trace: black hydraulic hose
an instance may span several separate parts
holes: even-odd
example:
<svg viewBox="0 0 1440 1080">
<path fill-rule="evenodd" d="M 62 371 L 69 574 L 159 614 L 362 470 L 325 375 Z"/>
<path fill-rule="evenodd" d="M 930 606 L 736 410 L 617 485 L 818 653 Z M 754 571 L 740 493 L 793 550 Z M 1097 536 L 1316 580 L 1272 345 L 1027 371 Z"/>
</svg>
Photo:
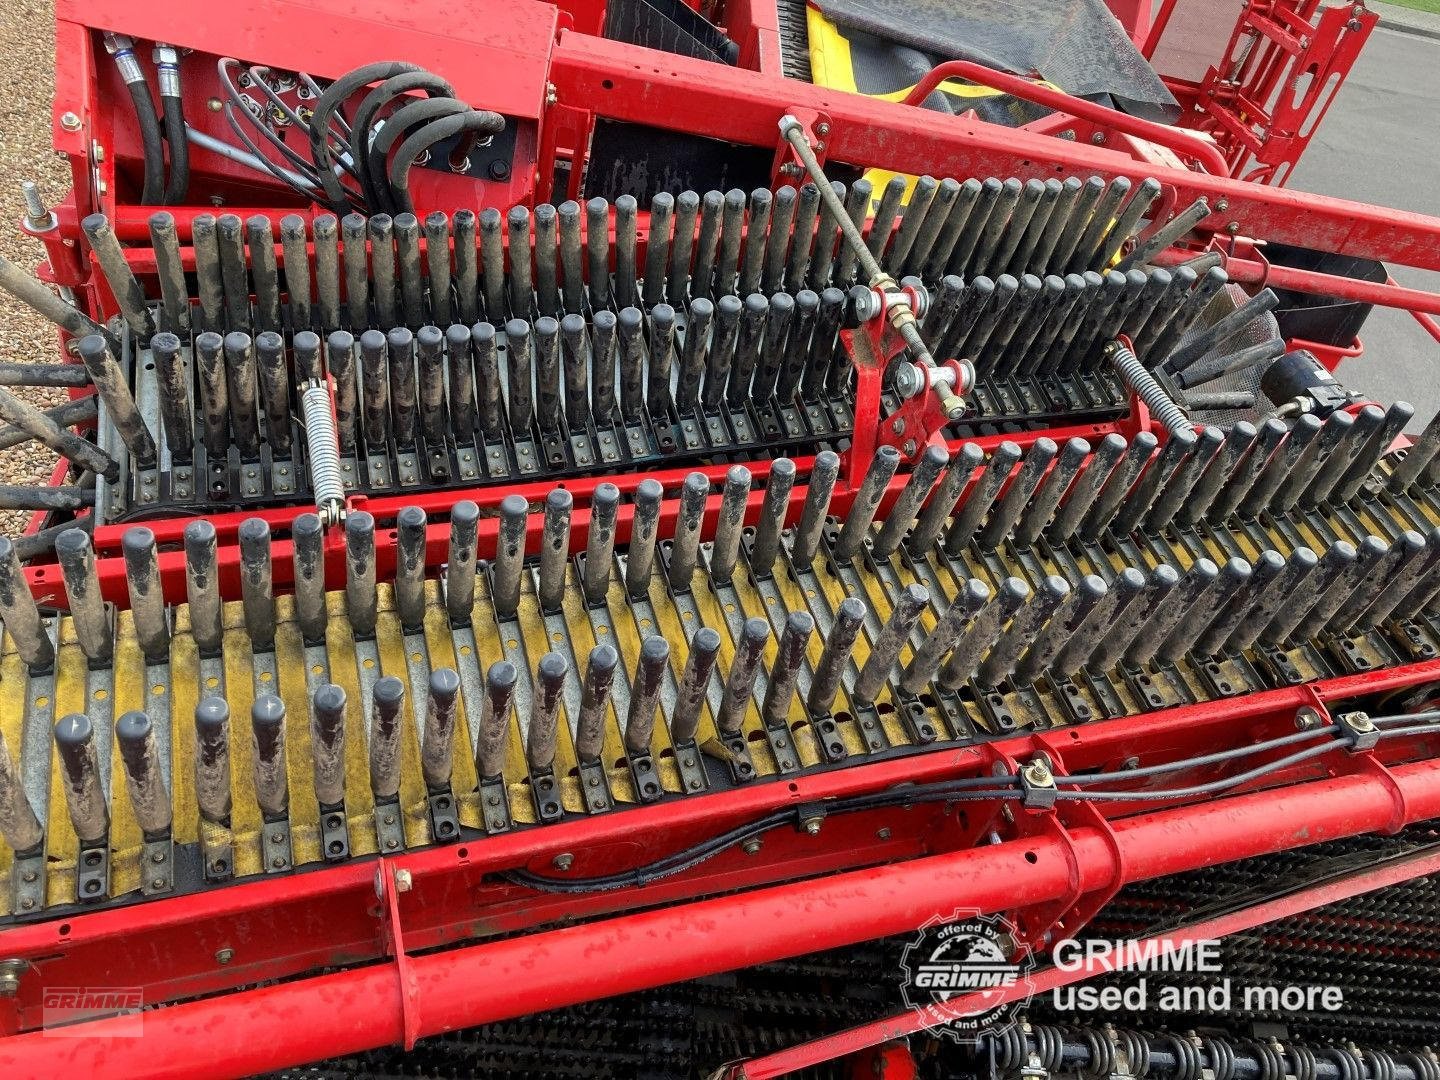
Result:
<svg viewBox="0 0 1440 1080">
<path fill-rule="evenodd" d="M 190 179 L 188 141 L 184 114 L 178 52 L 171 46 L 157 42 L 153 55 L 156 67 L 170 163 L 168 180 L 165 191 L 165 204 L 170 205 L 183 205 L 187 197 Z"/>
<path fill-rule="evenodd" d="M 143 149 L 144 176 L 140 203 L 150 205 L 161 204 L 164 194 L 164 153 L 159 122 L 150 88 L 135 54 L 131 39 L 122 35 L 106 34 L 105 43 L 130 94 L 134 107 Z"/>
<path fill-rule="evenodd" d="M 372 125 L 382 110 L 397 99 L 415 90 L 423 91 L 432 99 L 456 97 L 453 88 L 449 82 L 428 71 L 418 70 L 403 73 L 383 82 L 365 97 L 355 111 L 349 144 L 351 157 L 356 166 L 356 175 L 367 198 L 373 202 L 377 194 L 376 183 L 369 169 L 368 148 Z"/>
<path fill-rule="evenodd" d="M 310 124 L 310 140 L 312 157 L 332 209 L 341 214 L 348 209 L 345 193 L 333 171 L 333 159 L 325 136 L 332 117 L 352 94 L 371 83 L 387 79 L 406 72 L 423 70 L 416 65 L 400 61 L 381 61 L 361 66 L 336 80 L 318 97 Z"/>
<path fill-rule="evenodd" d="M 414 101 L 398 109 L 388 120 L 369 148 L 367 166 L 372 177 L 387 177 L 386 162 L 391 150 L 406 136 L 421 126 L 442 118 L 470 112 L 469 105 L 452 98 L 437 98 Z M 390 214 L 398 213 L 388 182 L 384 185 L 375 184 L 376 194 L 380 196 L 381 209 Z"/>
<path fill-rule="evenodd" d="M 461 132 L 471 135 L 468 145 L 473 145 L 474 137 L 481 134 L 494 135 L 503 131 L 505 122 L 501 115 L 490 111 L 471 110 L 461 115 L 444 117 L 427 124 L 406 139 L 397 151 L 389 169 L 389 183 L 398 212 L 414 212 L 413 203 L 408 190 L 409 172 L 415 160 L 432 145 Z"/>
<path fill-rule="evenodd" d="M 163 98 L 166 139 L 170 149 L 170 170 L 166 191 L 165 201 L 167 205 L 183 205 L 187 200 L 190 178 L 188 144 L 182 99 L 178 96 Z"/>
<path fill-rule="evenodd" d="M 142 81 L 127 84 L 134 105 L 141 135 L 144 157 L 144 177 L 140 202 L 145 205 L 161 204 L 163 197 L 163 151 L 160 129 L 152 97 L 147 83 Z"/>
</svg>

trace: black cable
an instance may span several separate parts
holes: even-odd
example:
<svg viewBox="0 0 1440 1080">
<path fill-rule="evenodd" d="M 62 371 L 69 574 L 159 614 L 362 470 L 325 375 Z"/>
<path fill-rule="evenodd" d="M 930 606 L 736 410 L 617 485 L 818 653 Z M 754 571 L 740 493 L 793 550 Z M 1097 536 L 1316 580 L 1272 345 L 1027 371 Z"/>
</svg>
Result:
<svg viewBox="0 0 1440 1080">
<path fill-rule="evenodd" d="M 346 204 L 345 194 L 332 170 L 333 163 L 326 136 L 332 117 L 352 94 L 373 82 L 388 79 L 405 72 L 422 70 L 416 65 L 399 61 L 379 61 L 355 69 L 331 83 L 319 96 L 312 116 L 309 133 L 312 157 L 332 209 L 337 213 L 344 213 Z"/>
<path fill-rule="evenodd" d="M 795 819 L 795 810 L 777 811 L 632 870 L 588 878 L 553 879 L 518 869 L 501 875 L 514 883 L 546 892 L 577 893 L 604 891 L 649 884 L 704 862 L 732 846 Z M 987 789 L 983 786 L 1016 781 L 1014 776 L 987 776 L 922 785 L 906 785 L 871 794 L 820 802 L 826 816 L 897 805 L 908 805 L 939 801 L 982 801 L 1022 798 L 1018 789 Z M 1092 801 L 1154 801 L 1214 794 L 1345 747 L 1341 741 L 1332 741 L 1271 761 L 1252 770 L 1206 784 L 1165 791 L 1115 792 L 1058 791 L 1059 798 Z M 1381 739 L 1425 732 L 1440 732 L 1440 724 L 1382 730 Z M 1296 735 L 1242 748 L 1246 754 L 1254 754 L 1297 741 Z M 1134 771 L 1091 777 L 1095 782 L 1120 780 L 1134 775 Z M 1198 758 L 1171 764 L 1170 771 L 1192 767 Z M 1056 778 L 1059 784 L 1073 783 L 1076 777 Z M 1334 729 L 1328 728 L 1302 734 L 1310 735 Z"/>
<path fill-rule="evenodd" d="M 1309 740 L 1323 734 L 1331 734 L 1338 729 L 1333 725 L 1326 725 L 1264 742 L 1174 762 L 1104 774 L 1083 774 L 1057 778 L 1057 783 L 1075 786 L 1124 782 L 1132 779 L 1178 771 L 1231 760 Z"/>
<path fill-rule="evenodd" d="M 389 169 L 389 181 L 393 199 L 399 212 L 415 212 L 408 188 L 409 174 L 415 160 L 433 145 L 456 134 L 467 133 L 473 136 L 483 133 L 492 136 L 504 130 L 505 118 L 491 111 L 470 110 L 462 115 L 441 118 L 426 125 L 407 138 L 396 152 Z"/>
<path fill-rule="evenodd" d="M 368 146 L 374 121 L 383 109 L 399 98 L 415 90 L 424 91 L 429 99 L 456 98 L 453 86 L 447 81 L 428 71 L 418 70 L 400 74 L 384 81 L 367 95 L 356 109 L 349 143 L 350 155 L 356 166 L 356 176 L 369 199 L 374 203 L 376 196 L 376 180 L 369 169 Z"/>
</svg>

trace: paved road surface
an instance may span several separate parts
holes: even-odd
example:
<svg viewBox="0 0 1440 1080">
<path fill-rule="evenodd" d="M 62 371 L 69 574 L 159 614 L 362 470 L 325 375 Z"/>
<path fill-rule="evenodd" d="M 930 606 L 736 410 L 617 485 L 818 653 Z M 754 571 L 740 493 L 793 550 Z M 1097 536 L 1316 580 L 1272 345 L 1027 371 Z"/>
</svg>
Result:
<svg viewBox="0 0 1440 1080">
<path fill-rule="evenodd" d="M 1296 170 L 1289 187 L 1440 216 L 1440 41 L 1377 28 Z M 1342 365 L 1338 375 L 1349 385 L 1382 401 L 1409 400 L 1418 410 L 1411 429 L 1419 430 L 1440 407 L 1440 345 L 1427 335 L 1408 313 L 1375 309 L 1361 334 L 1366 354 Z M 1440 293 L 1440 273 L 1393 266 L 1392 274 L 1401 284 Z"/>
</svg>

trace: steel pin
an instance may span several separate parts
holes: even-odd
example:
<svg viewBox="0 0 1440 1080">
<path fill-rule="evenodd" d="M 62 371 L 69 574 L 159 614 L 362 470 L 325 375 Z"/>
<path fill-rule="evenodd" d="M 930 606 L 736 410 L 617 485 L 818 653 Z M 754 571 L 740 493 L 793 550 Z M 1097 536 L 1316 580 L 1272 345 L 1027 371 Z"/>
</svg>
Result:
<svg viewBox="0 0 1440 1080">
<path fill-rule="evenodd" d="M 717 727 L 722 737 L 733 736 L 741 731 L 754 691 L 754 686 L 764 647 L 770 636 L 770 625 L 764 618 L 752 617 L 745 621 L 726 680 L 719 714 L 716 718 Z"/>
<path fill-rule="evenodd" d="M 499 779 L 503 776 L 515 690 L 518 683 L 518 670 L 510 661 L 500 660 L 491 665 L 487 672 L 479 736 L 477 742 L 476 767 L 479 778 L 483 781 Z"/>
<path fill-rule="evenodd" d="M 588 657 L 584 678 L 581 705 L 576 725 L 575 746 L 577 760 L 583 764 L 599 762 L 603 750 L 605 726 L 609 710 L 614 677 L 618 664 L 618 653 L 611 645 L 603 643 L 594 647 Z"/>
</svg>

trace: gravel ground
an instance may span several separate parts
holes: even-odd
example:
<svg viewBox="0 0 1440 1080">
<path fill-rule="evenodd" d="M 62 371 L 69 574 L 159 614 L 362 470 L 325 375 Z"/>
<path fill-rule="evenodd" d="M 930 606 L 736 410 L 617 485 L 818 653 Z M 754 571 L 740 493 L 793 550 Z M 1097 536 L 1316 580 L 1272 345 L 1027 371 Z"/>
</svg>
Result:
<svg viewBox="0 0 1440 1080">
<path fill-rule="evenodd" d="M 53 7 L 49 0 L 5 0 L 0 5 L 0 54 L 8 58 L 0 74 L 0 253 L 25 269 L 35 267 L 44 256 L 43 246 L 21 233 L 18 223 L 24 213 L 20 185 L 23 180 L 35 180 L 48 202 L 66 194 L 70 181 L 64 161 L 51 150 L 51 106 L 54 92 Z M 0 294 L 0 361 L 56 360 L 59 339 L 50 324 L 5 294 Z M 45 484 L 57 462 L 55 454 L 34 441 L 0 452 L 0 484 Z M 18 389 L 18 395 L 44 408 L 63 402 L 65 390 Z M 0 512 L 0 534 L 17 535 L 23 528 L 29 512 Z"/>
</svg>

